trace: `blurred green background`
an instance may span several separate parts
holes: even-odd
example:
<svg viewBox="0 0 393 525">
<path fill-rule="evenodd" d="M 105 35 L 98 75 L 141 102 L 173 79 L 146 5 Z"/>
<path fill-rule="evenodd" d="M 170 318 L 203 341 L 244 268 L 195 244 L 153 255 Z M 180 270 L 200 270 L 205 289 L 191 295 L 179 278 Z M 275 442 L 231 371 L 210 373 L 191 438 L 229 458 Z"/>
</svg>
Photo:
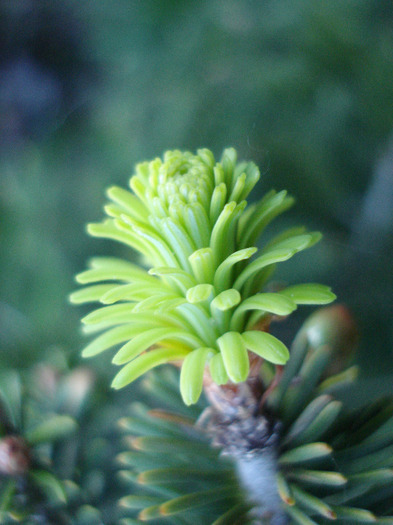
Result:
<svg viewBox="0 0 393 525">
<path fill-rule="evenodd" d="M 0 236 L 1 242 L 0 265 L 0 366 L 26 367 L 59 348 L 65 350 L 71 363 L 77 363 L 84 342 L 79 330 L 80 309 L 69 306 L 67 296 L 75 287 L 73 275 L 82 270 L 88 257 L 101 253 L 127 255 L 120 246 L 88 238 L 84 230 L 86 222 L 101 220 L 105 188 L 111 184 L 126 185 L 136 162 L 158 156 L 168 148 L 190 149 L 208 147 L 219 157 L 224 146 L 235 146 L 241 158 L 254 160 L 261 168 L 260 195 L 271 188 L 286 189 L 298 198 L 296 207 L 279 220 L 275 228 L 299 223 L 324 232 L 324 242 L 284 266 L 277 278 L 291 282 L 318 281 L 331 285 L 338 296 L 354 312 L 361 336 L 357 359 L 364 368 L 364 383 L 371 391 L 392 390 L 393 360 L 393 3 L 389 0 L 331 0 L 325 3 L 314 0 L 215 0 L 192 2 L 181 0 L 91 0 L 79 1 L 1 0 L 0 5 Z M 88 363 L 104 371 L 110 356 Z M 295 319 L 283 334 L 289 340 L 301 318 Z"/>
</svg>

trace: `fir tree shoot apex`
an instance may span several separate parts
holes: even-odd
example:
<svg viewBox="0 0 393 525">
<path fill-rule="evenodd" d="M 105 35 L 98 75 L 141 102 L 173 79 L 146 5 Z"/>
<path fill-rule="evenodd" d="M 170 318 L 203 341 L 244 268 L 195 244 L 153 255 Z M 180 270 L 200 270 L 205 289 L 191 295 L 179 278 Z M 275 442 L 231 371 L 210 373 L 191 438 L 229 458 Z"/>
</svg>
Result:
<svg viewBox="0 0 393 525">
<path fill-rule="evenodd" d="M 101 223 L 88 225 L 89 235 L 116 240 L 130 247 L 142 256 L 143 266 L 113 257 L 95 257 L 90 262 L 89 269 L 77 276 L 77 282 L 88 286 L 73 293 L 70 300 L 74 303 L 97 302 L 101 305 L 82 320 L 87 333 L 100 333 L 83 349 L 83 356 L 88 357 L 121 345 L 112 361 L 122 367 L 112 382 L 115 389 L 125 386 L 156 366 L 166 363 L 181 362 L 180 390 L 185 404 L 194 404 L 201 395 L 206 368 L 216 384 L 245 382 L 249 373 L 249 351 L 274 364 L 284 365 L 290 354 L 281 341 L 257 327 L 266 326 L 271 315 L 287 316 L 302 304 L 328 304 L 336 298 L 327 286 L 311 283 L 294 285 L 275 293 L 263 291 L 277 264 L 314 245 L 322 236 L 316 232 L 308 233 L 298 228 L 285 231 L 261 248 L 256 247 L 259 237 L 271 221 L 293 204 L 293 199 L 284 192 L 269 191 L 259 202 L 248 205 L 246 199 L 261 175 L 253 162 L 237 162 L 236 150 L 229 148 L 224 151 L 218 163 L 209 149 L 201 149 L 196 152 L 168 151 L 160 158 L 138 164 L 130 182 L 131 192 L 119 187 L 110 187 L 107 194 L 111 202 L 104 208 L 108 218 Z"/>
</svg>

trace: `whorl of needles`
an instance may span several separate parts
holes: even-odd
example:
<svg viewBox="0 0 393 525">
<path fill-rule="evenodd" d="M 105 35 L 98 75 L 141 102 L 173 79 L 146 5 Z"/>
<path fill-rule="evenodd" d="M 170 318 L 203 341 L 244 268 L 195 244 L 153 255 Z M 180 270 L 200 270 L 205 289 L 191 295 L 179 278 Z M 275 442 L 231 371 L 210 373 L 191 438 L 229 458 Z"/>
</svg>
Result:
<svg viewBox="0 0 393 525">
<path fill-rule="evenodd" d="M 92 356 L 112 347 L 122 345 L 113 358 L 113 363 L 123 366 L 112 382 L 115 388 L 121 388 L 158 365 L 170 362 L 182 362 L 180 388 L 185 404 L 195 403 L 202 392 L 205 366 L 216 384 L 237 383 L 247 380 L 249 372 L 249 351 L 274 364 L 283 364 L 290 358 L 286 346 L 275 337 L 257 328 L 257 324 L 272 316 L 287 316 L 301 304 L 327 304 L 336 298 L 328 287 L 317 284 L 297 284 L 275 293 L 262 291 L 277 264 L 314 245 L 321 237 L 319 233 L 307 233 L 301 228 L 287 230 L 259 249 L 256 245 L 260 235 L 273 219 L 293 205 L 293 199 L 284 191 L 267 193 L 259 202 L 248 205 L 246 199 L 260 177 L 258 167 L 252 162 L 237 163 L 236 151 L 231 148 L 224 151 L 220 161 L 216 162 L 212 152 L 206 149 L 198 150 L 196 155 L 189 152 L 167 151 L 163 158 L 139 164 L 130 182 L 131 191 L 112 186 L 107 192 L 111 203 L 104 208 L 108 217 L 103 223 L 88 225 L 90 235 L 116 240 L 137 251 L 142 257 L 143 267 L 122 259 L 98 257 L 91 260 L 89 269 L 77 276 L 77 281 L 88 286 L 71 294 L 71 301 L 75 303 L 98 302 L 102 305 L 83 319 L 86 331 L 99 334 L 83 351 L 84 356 Z"/>
</svg>

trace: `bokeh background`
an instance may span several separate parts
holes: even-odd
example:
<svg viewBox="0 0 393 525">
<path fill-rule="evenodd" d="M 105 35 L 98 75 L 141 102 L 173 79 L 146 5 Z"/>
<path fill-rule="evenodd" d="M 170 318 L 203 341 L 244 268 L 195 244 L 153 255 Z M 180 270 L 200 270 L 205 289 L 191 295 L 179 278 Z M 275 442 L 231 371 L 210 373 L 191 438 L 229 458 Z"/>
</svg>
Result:
<svg viewBox="0 0 393 525">
<path fill-rule="evenodd" d="M 208 147 L 219 157 L 224 146 L 235 146 L 240 157 L 258 162 L 262 172 L 259 195 L 271 188 L 286 189 L 297 198 L 297 206 L 278 221 L 276 227 L 301 224 L 324 232 L 324 242 L 283 266 L 277 278 L 295 283 L 303 280 L 329 283 L 340 298 L 352 311 L 359 325 L 360 341 L 356 359 L 362 365 L 363 395 L 393 390 L 393 3 L 389 0 L 329 0 L 198 0 L 88 0 L 82 1 L 0 0 L 0 291 L 0 366 L 25 368 L 62 350 L 72 366 L 80 362 L 79 352 L 84 343 L 78 327 L 82 311 L 69 305 L 66 298 L 75 286 L 73 275 L 84 269 L 87 258 L 100 253 L 133 256 L 118 246 L 86 237 L 85 223 L 101 220 L 105 188 L 111 184 L 126 185 L 136 162 L 157 156 L 169 148 L 192 149 Z M 104 375 L 113 376 L 109 355 L 88 363 Z M 289 340 L 301 318 L 294 318 L 284 334 Z"/>
</svg>

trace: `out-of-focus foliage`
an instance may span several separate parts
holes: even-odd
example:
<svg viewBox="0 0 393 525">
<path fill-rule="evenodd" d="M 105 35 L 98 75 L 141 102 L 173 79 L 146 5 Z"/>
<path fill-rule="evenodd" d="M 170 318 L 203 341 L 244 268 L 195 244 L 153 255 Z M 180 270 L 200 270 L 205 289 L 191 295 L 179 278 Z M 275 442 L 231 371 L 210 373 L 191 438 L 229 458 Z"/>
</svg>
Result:
<svg viewBox="0 0 393 525">
<path fill-rule="evenodd" d="M 53 351 L 46 363 L 42 363 L 22 372 L 12 369 L 2 370 L 0 374 L 0 523 L 8 525 L 17 523 L 51 525 L 100 525 L 104 523 L 115 523 L 117 501 L 122 494 L 115 480 L 114 454 L 118 448 L 115 438 L 115 421 L 119 414 L 106 390 L 97 381 L 92 371 L 84 367 L 75 367 L 71 372 L 67 367 L 64 354 Z"/>
<path fill-rule="evenodd" d="M 299 199 L 293 213 L 306 225 L 325 232 L 325 242 L 291 266 L 290 280 L 284 268 L 280 275 L 281 280 L 327 282 L 356 313 L 362 333 L 359 358 L 371 374 L 392 372 L 392 326 L 390 308 L 392 297 L 392 218 L 393 38 L 393 5 L 387 1 L 358 0 L 234 1 L 161 1 L 101 0 L 50 2 L 42 0 L 0 1 L 0 132 L 1 161 L 0 202 L 0 294 L 0 365 L 17 366 L 38 360 L 44 348 L 59 344 L 76 356 L 83 343 L 77 331 L 79 313 L 68 306 L 65 297 L 74 287 L 72 275 L 81 270 L 88 255 L 111 252 L 122 256 L 122 249 L 88 240 L 83 232 L 85 223 L 101 218 L 102 195 L 107 184 L 125 185 L 137 161 L 159 155 L 166 149 L 209 147 L 217 154 L 229 143 L 238 149 L 240 158 L 253 159 L 264 169 L 259 191 L 286 189 Z M 288 341 L 295 329 L 288 326 Z M 294 214 L 285 225 L 294 223 Z"/>
</svg>

